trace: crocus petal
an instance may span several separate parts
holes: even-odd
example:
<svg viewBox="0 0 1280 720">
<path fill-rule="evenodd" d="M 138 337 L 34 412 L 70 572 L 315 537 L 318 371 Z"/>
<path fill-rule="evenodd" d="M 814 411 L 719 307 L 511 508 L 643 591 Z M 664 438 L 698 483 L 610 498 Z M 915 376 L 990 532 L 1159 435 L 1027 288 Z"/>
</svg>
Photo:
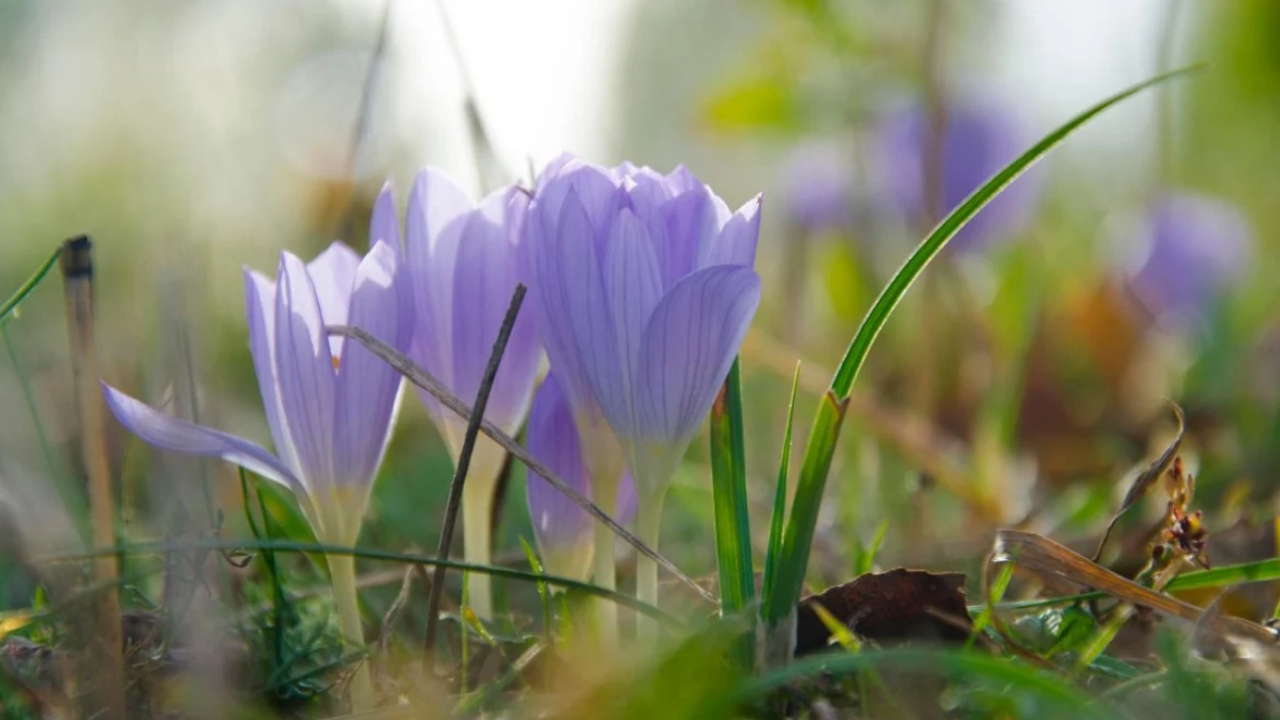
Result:
<svg viewBox="0 0 1280 720">
<path fill-rule="evenodd" d="M 538 202 L 542 209 L 539 214 L 547 231 L 554 228 L 563 213 L 563 204 L 571 192 L 575 195 L 586 212 L 592 227 L 602 229 L 608 226 L 612 209 L 618 207 L 618 182 L 603 168 L 585 164 L 571 165 L 554 180 L 548 183 L 538 194 Z"/>
<path fill-rule="evenodd" d="M 418 174 L 410 195 L 406 220 L 406 251 L 411 257 L 417 254 L 428 254 L 445 227 L 472 208 L 472 203 L 465 193 L 445 174 L 437 169 L 428 167 Z"/>
<path fill-rule="evenodd" d="M 626 407 L 626 399 L 618 381 L 617 347 L 606 297 L 593 229 L 586 211 L 575 190 L 570 188 L 563 202 L 558 222 L 547 228 L 527 227 L 536 282 L 533 290 L 538 296 L 536 320 L 543 344 L 575 408 L 610 408 L 616 411 Z M 529 225 L 546 225 L 531 218 Z"/>
<path fill-rule="evenodd" d="M 335 450 L 335 481 L 341 484 L 361 483 L 371 485 L 379 467 L 389 438 L 401 382 L 398 372 L 357 342 L 347 344 L 339 362 L 336 378 L 336 406 L 342 409 L 336 418 L 333 442 Z M 396 281 L 396 254 L 392 245 L 379 241 L 363 260 L 358 268 L 350 304 L 350 322 L 396 348 L 406 348 L 411 327 L 409 308 L 402 300 Z"/>
<path fill-rule="evenodd" d="M 452 390 L 469 403 L 473 400 L 478 390 L 517 282 L 519 269 L 516 248 L 510 243 L 503 226 L 476 212 L 469 221 L 464 240 L 459 248 L 452 286 L 454 290 L 452 328 Z M 531 309 L 523 309 L 518 317 L 504 353 L 486 411 L 486 417 L 508 433 L 514 433 L 523 418 L 532 388 L 538 360 Z"/>
<path fill-rule="evenodd" d="M 377 198 L 374 205 L 370 224 L 369 243 L 372 248 L 379 242 L 384 242 L 397 249 L 401 247 L 399 224 L 397 217 L 394 193 L 390 182 L 384 185 Z"/>
<path fill-rule="evenodd" d="M 575 577 L 585 576 L 589 561 L 593 518 L 537 473 L 529 473 L 527 481 L 527 502 L 537 544 L 550 572 Z M 563 481 L 583 495 L 590 494 L 580 442 L 570 405 L 562 387 L 554 375 L 549 375 L 536 393 L 530 413 L 527 442 L 530 454 L 543 463 Z"/>
<path fill-rule="evenodd" d="M 697 428 L 709 410 L 737 352 L 760 300 L 760 280 L 751 268 L 732 265 L 719 265 L 696 272 L 677 283 L 654 310 L 641 342 L 642 368 L 636 390 L 636 400 L 641 426 L 638 436 L 645 445 L 644 451 L 633 453 L 637 460 L 657 452 L 667 455 L 665 462 L 673 462 L 682 455 Z M 656 479 L 644 476 L 641 469 L 632 467 L 642 492 L 654 490 L 644 485 Z"/>
<path fill-rule="evenodd" d="M 287 422 L 284 417 L 274 354 L 276 283 L 257 272 L 245 269 L 244 274 L 247 324 L 250 336 L 250 348 L 268 422 L 277 454 L 290 469 L 296 473 L 299 466 Z"/>
<path fill-rule="evenodd" d="M 357 269 L 361 257 L 342 242 L 334 242 L 318 256 L 306 265 L 307 274 L 311 277 L 319 299 L 321 315 L 327 325 L 345 325 L 348 321 L 348 304 Z M 331 352 L 335 357 L 341 354 L 343 337 L 335 335 L 328 338 Z"/>
<path fill-rule="evenodd" d="M 662 213 L 666 232 L 656 250 L 661 265 L 664 289 L 669 289 L 674 283 L 694 270 L 697 255 L 702 244 L 713 239 L 718 231 L 713 210 L 707 193 L 702 187 L 682 193 L 666 203 L 662 209 Z"/>
<path fill-rule="evenodd" d="M 753 266 L 760 229 L 760 216 L 761 198 L 757 197 L 747 203 L 726 222 L 714 241 L 699 248 L 698 268 L 702 268 L 723 264 Z"/>
<path fill-rule="evenodd" d="M 332 443 L 335 412 L 334 368 L 317 294 L 304 265 L 296 256 L 286 252 L 281 257 L 275 317 L 276 340 L 275 345 L 276 374 L 280 387 L 283 416 L 288 421 L 289 431 L 298 459 L 298 473 L 311 492 L 334 483 Z"/>
<path fill-rule="evenodd" d="M 305 503 L 307 496 L 297 478 L 287 466 L 266 450 L 249 441 L 160 412 L 103 382 L 102 384 L 106 405 L 119 422 L 130 432 L 149 444 L 176 453 L 206 457 L 217 457 L 282 485 L 295 493 Z"/>
<path fill-rule="evenodd" d="M 631 387 L 637 377 L 641 337 L 650 315 L 662 296 L 662 279 L 657 259 L 647 231 L 638 218 L 629 210 L 624 209 L 618 215 L 610 231 L 606 249 L 604 283 L 617 344 L 616 355 L 619 371 L 618 381 L 623 388 Z M 637 422 L 629 393 L 619 393 L 623 402 L 622 407 L 603 407 L 616 432 L 629 435 L 635 428 Z"/>
</svg>

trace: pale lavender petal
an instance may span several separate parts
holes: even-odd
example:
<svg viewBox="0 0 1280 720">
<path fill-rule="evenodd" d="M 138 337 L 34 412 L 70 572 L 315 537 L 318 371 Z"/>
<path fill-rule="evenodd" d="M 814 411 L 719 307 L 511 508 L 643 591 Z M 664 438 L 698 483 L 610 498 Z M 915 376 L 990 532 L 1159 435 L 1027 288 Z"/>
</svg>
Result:
<svg viewBox="0 0 1280 720">
<path fill-rule="evenodd" d="M 274 345 L 277 375 L 281 393 L 283 417 L 288 423 L 290 436 L 297 454 L 299 476 L 311 491 L 334 483 L 333 450 L 332 443 L 335 412 L 334 368 L 316 291 L 303 263 L 295 256 L 286 252 L 281 255 L 275 318 L 276 341 Z"/>
<path fill-rule="evenodd" d="M 369 246 L 373 247 L 379 241 L 388 243 L 392 247 L 398 250 L 401 246 L 399 225 L 393 189 L 391 183 L 387 182 L 379 193 L 374 205 L 371 219 L 369 237 Z"/>
<path fill-rule="evenodd" d="M 720 231 L 710 194 L 702 187 L 680 193 L 662 207 L 666 233 L 655 243 L 662 272 L 664 289 L 670 289 L 676 282 L 694 270 L 699 248 L 713 241 Z"/>
<path fill-rule="evenodd" d="M 544 231 L 549 231 L 557 225 L 563 212 L 563 205 L 570 192 L 574 193 L 587 213 L 591 226 L 602 233 L 608 225 L 621 197 L 618 182 L 603 168 L 586 164 L 573 164 L 543 187 L 538 194 L 538 204 L 540 208 L 536 214 L 542 223 Z"/>
<path fill-rule="evenodd" d="M 414 309 L 415 326 L 410 351 L 411 358 L 447 386 L 450 382 L 451 362 L 450 346 L 453 271 L 459 239 L 467 217 L 473 210 L 470 200 L 446 175 L 428 167 L 418 174 L 410 197 L 406 220 L 405 249 L 405 279 Z M 419 395 L 433 416 L 440 417 L 440 406 L 426 393 L 420 390 Z"/>
<path fill-rule="evenodd" d="M 721 265 L 698 271 L 680 281 L 663 299 L 653 313 L 642 340 L 642 372 L 636 390 L 636 401 L 642 426 L 639 435 L 647 441 L 665 443 L 668 450 L 676 455 L 682 454 L 692 436 L 708 412 L 746 333 L 760 299 L 760 280 L 753 270 L 744 266 Z"/>
<path fill-rule="evenodd" d="M 535 280 L 532 290 L 540 339 L 574 406 L 581 411 L 591 408 L 625 406 L 624 389 L 619 386 L 614 334 L 606 297 L 594 232 L 586 211 L 575 190 L 570 187 L 558 222 L 551 224 L 530 220 L 526 229 Z M 598 397 L 601 392 L 610 394 L 608 398 Z"/>
<path fill-rule="evenodd" d="M 637 422 L 629 393 L 624 389 L 632 387 L 639 374 L 640 344 L 648 319 L 662 296 L 662 277 L 648 233 L 637 217 L 629 210 L 624 209 L 616 218 L 608 236 L 604 274 L 605 289 L 617 344 L 616 352 L 619 374 L 617 380 L 625 392 L 615 394 L 623 401 L 621 406 L 601 405 L 616 432 L 627 436 L 634 431 Z"/>
<path fill-rule="evenodd" d="M 477 212 L 469 218 L 459 247 L 452 285 L 454 291 L 451 346 L 452 356 L 451 391 L 468 402 L 472 402 L 477 393 L 517 282 L 518 265 L 515 248 L 509 243 L 503 227 Z M 531 318 L 519 317 L 513 332 L 514 346 L 510 341 L 499 366 L 499 373 L 490 396 L 486 417 L 509 433 L 515 431 L 521 420 L 532 388 L 536 357 L 530 350 Z"/>
<path fill-rule="evenodd" d="M 679 195 L 692 190 L 704 188 L 704 184 L 685 166 L 682 164 L 674 168 L 672 172 L 667 175 L 665 179 L 668 187 L 672 196 Z"/>
<path fill-rule="evenodd" d="M 311 278 L 319 300 L 321 315 L 326 325 L 346 325 L 350 298 L 357 268 L 360 262 L 360 256 L 342 242 L 334 242 L 306 266 L 307 273 Z M 340 355 L 344 337 L 335 335 L 328 338 L 330 349 L 334 356 Z"/>
<path fill-rule="evenodd" d="M 284 418 L 274 355 L 276 283 L 261 274 L 246 268 L 244 272 L 246 313 L 250 339 L 250 347 L 262 399 L 277 454 L 289 468 L 296 472 L 298 467 L 297 459 L 287 422 Z"/>
<path fill-rule="evenodd" d="M 565 152 L 550 161 L 538 175 L 535 181 L 534 190 L 539 191 L 549 182 L 557 178 L 571 168 L 583 164 L 574 154 Z"/>
<path fill-rule="evenodd" d="M 357 342 L 347 344 L 338 364 L 336 379 L 336 417 L 333 441 L 336 483 L 367 484 L 373 482 L 390 436 L 401 380 L 398 372 Z M 396 281 L 397 265 L 395 247 L 380 240 L 361 263 L 357 272 L 350 308 L 350 322 L 401 351 L 407 346 L 411 329 L 411 307 L 404 303 Z"/>
<path fill-rule="evenodd" d="M 220 458 L 282 485 L 298 495 L 300 502 L 307 503 L 307 496 L 300 482 L 286 465 L 264 449 L 249 441 L 162 413 L 102 382 L 106 405 L 119 422 L 130 432 L 149 444 L 165 450 L 182 454 Z"/>
<path fill-rule="evenodd" d="M 473 209 L 473 204 L 466 194 L 444 173 L 434 168 L 428 167 L 420 172 L 415 179 L 408 203 L 405 238 L 406 252 L 412 260 L 414 255 L 428 255 L 444 228 L 460 216 Z"/>
<path fill-rule="evenodd" d="M 572 409 L 562 387 L 554 375 L 548 376 L 536 393 L 531 407 L 527 435 L 527 446 L 531 455 L 543 463 L 565 483 L 585 496 L 590 497 L 590 489 Z M 527 501 L 536 539 L 544 557 L 561 546 L 590 541 L 593 518 L 538 474 L 530 472 L 527 479 Z"/>
<path fill-rule="evenodd" d="M 700 248 L 698 267 L 703 268 L 715 265 L 731 265 L 754 266 L 757 245 L 760 229 L 760 218 L 761 198 L 758 196 L 746 204 L 725 223 L 719 234 L 713 242 Z"/>
</svg>

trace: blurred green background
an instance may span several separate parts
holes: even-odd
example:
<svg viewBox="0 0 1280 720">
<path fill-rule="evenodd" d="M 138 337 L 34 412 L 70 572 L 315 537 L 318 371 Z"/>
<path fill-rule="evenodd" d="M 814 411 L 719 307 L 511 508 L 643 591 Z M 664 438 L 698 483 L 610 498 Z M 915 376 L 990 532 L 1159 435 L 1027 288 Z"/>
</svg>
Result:
<svg viewBox="0 0 1280 720">
<path fill-rule="evenodd" d="M 1172 430 L 1165 398 L 1187 409 L 1190 458 L 1216 538 L 1210 550 L 1216 562 L 1272 557 L 1280 406 L 1280 207 L 1274 143 L 1280 131 L 1280 7 L 1266 1 L 1001 2 L 789 0 L 462 2 L 392 2 L 383 51 L 371 72 L 383 17 L 382 3 L 302 0 L 0 0 L 0 296 L 17 287 L 63 238 L 84 231 L 95 237 L 103 374 L 125 389 L 252 438 L 267 438 L 245 335 L 241 266 L 269 269 L 281 248 L 311 256 L 337 236 L 363 248 L 368 204 L 385 178 L 406 189 L 417 167 L 438 164 L 480 193 L 463 103 L 472 92 L 508 181 L 522 178 L 563 149 L 602 163 L 685 164 L 735 207 L 763 191 L 765 216 L 758 263 L 766 294 L 743 356 L 754 526 L 763 544 L 792 370 L 803 360 L 796 443 L 864 309 L 943 208 L 895 214 L 886 195 L 896 164 L 930 180 L 928 155 L 883 155 L 885 119 L 905 105 L 928 108 L 924 145 L 942 156 L 948 107 L 998 110 L 1013 120 L 999 138 L 1015 148 L 981 179 L 1086 105 L 1163 69 L 1207 60 L 1209 69 L 1128 103 L 1087 127 L 1014 188 L 1034 190 L 1014 228 L 980 247 L 944 253 L 894 317 L 857 386 L 811 568 L 815 584 L 844 579 L 882 522 L 888 528 L 879 563 L 953 567 L 974 562 L 989 548 L 991 529 L 1019 523 L 1069 543 L 1095 534 L 1122 489 L 1117 481 Z M 83 488 L 77 483 L 74 416 L 60 290 L 53 276 L 6 329 L 8 354 L 0 361 L 0 486 L 29 542 L 74 543 Z M 361 542 L 390 549 L 434 548 L 451 469 L 443 445 L 414 396 L 408 395 Z M 198 464 L 152 453 L 113 428 L 113 460 L 121 478 L 127 533 L 135 540 L 206 531 Z M 704 441 L 697 441 L 670 497 L 662 548 L 692 576 L 712 573 L 709 476 Z M 1183 227 L 1200 250 L 1152 269 L 1142 219 L 1166 189 L 1211 197 L 1248 231 L 1235 243 L 1221 223 Z M 515 469 L 504 509 L 502 554 L 519 559 L 517 536 L 528 537 L 521 470 Z M 205 465 L 235 533 L 240 492 L 229 469 Z M 1151 287 L 1196 289 L 1194 313 L 1176 317 L 1151 300 Z M 365 134 L 351 153 L 366 86 L 370 87 Z M 976 139 L 959 156 L 983 154 Z M 371 601 L 390 603 L 392 585 Z"/>
</svg>

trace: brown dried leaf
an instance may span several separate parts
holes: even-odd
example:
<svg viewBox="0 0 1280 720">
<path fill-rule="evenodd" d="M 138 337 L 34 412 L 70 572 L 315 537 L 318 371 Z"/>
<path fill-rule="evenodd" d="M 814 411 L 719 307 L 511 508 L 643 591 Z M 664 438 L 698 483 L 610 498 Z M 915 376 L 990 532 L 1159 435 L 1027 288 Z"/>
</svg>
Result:
<svg viewBox="0 0 1280 720">
<path fill-rule="evenodd" d="M 859 636 L 879 642 L 918 640 L 964 641 L 969 635 L 969 620 L 964 593 L 965 575 L 958 573 L 940 573 L 899 568 L 882 573 L 864 574 L 847 583 L 831 587 L 822 593 L 804 598 L 797 607 L 796 657 L 826 649 L 831 634 L 812 607 L 820 603 L 829 613 Z"/>
<path fill-rule="evenodd" d="M 1185 428 L 1184 416 L 1180 407 L 1175 403 L 1170 403 L 1177 421 L 1177 430 L 1173 439 L 1161 454 L 1153 460 L 1135 477 L 1120 506 L 1110 521 L 1093 556 L 1093 561 L 1097 562 L 1115 525 L 1128 509 L 1145 496 L 1169 467 L 1175 458 L 1183 440 Z"/>
<path fill-rule="evenodd" d="M 1203 622 L 1213 631 L 1237 639 L 1274 644 L 1277 637 L 1276 632 L 1257 623 L 1234 617 L 1223 616 L 1206 618 L 1203 609 L 1140 585 L 1109 570 L 1042 535 L 1018 530 L 1001 530 L 997 532 L 990 563 L 995 564 L 1009 562 L 1047 577 L 1060 579 L 1089 589 L 1098 590 L 1130 604 L 1149 608 L 1159 613 L 1192 623 Z"/>
</svg>

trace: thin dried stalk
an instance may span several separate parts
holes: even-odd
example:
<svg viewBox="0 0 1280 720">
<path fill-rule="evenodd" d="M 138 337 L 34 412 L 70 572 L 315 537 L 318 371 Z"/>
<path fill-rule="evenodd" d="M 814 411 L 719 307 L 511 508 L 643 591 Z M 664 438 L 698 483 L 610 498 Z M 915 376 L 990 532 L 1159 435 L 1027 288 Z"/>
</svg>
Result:
<svg viewBox="0 0 1280 720">
<path fill-rule="evenodd" d="M 1109 570 L 1042 535 L 1018 530 L 999 530 L 996 536 L 990 562 L 994 564 L 1011 562 L 1044 576 L 1053 577 L 1104 592 L 1124 602 L 1149 608 L 1157 612 L 1192 623 L 1201 623 L 1205 629 L 1236 639 L 1274 644 L 1278 636 L 1276 631 L 1254 622 L 1234 617 L 1205 618 L 1206 612 L 1198 607 L 1140 585 Z"/>
<path fill-rule="evenodd" d="M 100 376 L 95 340 L 91 241 L 87 235 L 64 241 L 61 257 L 74 386 L 81 426 L 81 453 L 87 478 L 91 513 L 92 539 L 95 547 L 114 547 L 116 513 L 105 432 L 105 403 L 98 384 Z M 104 555 L 93 562 L 93 578 L 104 589 L 96 606 L 97 642 L 87 643 L 95 660 L 82 666 L 93 673 L 92 696 L 98 717 L 120 720 L 125 718 L 124 676 L 122 652 L 122 619 L 117 581 L 119 572 L 116 555 Z"/>
<path fill-rule="evenodd" d="M 517 442 L 487 420 L 481 420 L 479 430 L 522 462 L 591 516 L 611 529 L 616 535 L 635 548 L 640 553 L 654 560 L 680 581 L 694 590 L 697 594 L 713 604 L 720 603 L 716 596 L 683 573 L 670 561 L 649 547 L 583 495 L 567 484 L 545 465 L 533 457 Z M 373 353 L 403 374 L 409 381 L 428 392 L 443 405 L 461 417 L 470 418 L 473 411 L 468 405 L 451 394 L 443 384 L 395 349 L 360 328 L 347 326 L 328 326 L 328 332 L 357 340 Z"/>
</svg>

